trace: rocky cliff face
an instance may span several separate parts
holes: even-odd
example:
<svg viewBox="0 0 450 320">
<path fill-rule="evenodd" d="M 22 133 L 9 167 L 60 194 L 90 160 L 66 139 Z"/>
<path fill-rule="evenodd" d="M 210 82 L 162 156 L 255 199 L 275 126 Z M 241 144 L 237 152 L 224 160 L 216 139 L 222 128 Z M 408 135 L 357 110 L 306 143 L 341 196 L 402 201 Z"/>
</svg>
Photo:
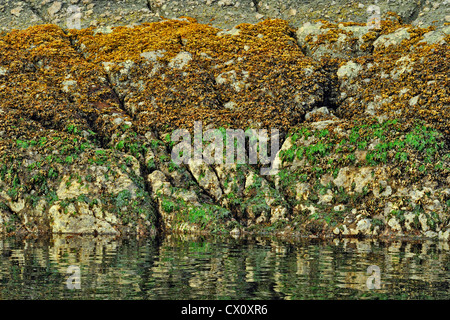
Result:
<svg viewBox="0 0 450 320">
<path fill-rule="evenodd" d="M 314 21 L 314 10 L 298 9 L 309 4 L 297 1 L 279 3 L 275 1 L 260 2 L 206 1 L 181 5 L 176 11 L 174 2 L 154 1 L 140 3 L 116 2 L 109 6 L 129 18 L 134 9 L 142 13 L 139 25 L 118 27 L 89 22 L 89 29 L 68 29 L 61 26 L 58 15 L 69 3 L 28 1 L 20 4 L 23 9 L 14 11 L 18 19 L 29 10 L 38 17 L 34 26 L 0 34 L 0 227 L 3 232 L 47 233 L 154 234 L 158 230 L 172 232 L 217 233 L 273 232 L 314 236 L 411 236 L 449 238 L 450 228 L 449 133 L 449 56 L 450 30 L 443 15 L 439 25 L 419 26 L 429 12 L 446 12 L 447 3 L 416 5 L 397 14 L 389 13 L 376 29 L 369 28 L 366 23 L 340 22 L 336 13 L 333 19 Z M 264 174 L 265 161 L 252 161 L 249 141 L 243 147 L 245 155 L 241 162 L 211 164 L 193 159 L 179 163 L 174 162 L 173 155 L 177 142 L 172 140 L 174 130 L 186 129 L 190 137 L 195 131 L 195 122 L 205 130 L 217 128 L 220 140 L 227 141 L 227 129 L 278 131 L 281 150 L 274 156 L 271 174 Z M 225 29 L 187 17 L 148 22 L 147 16 L 156 18 L 165 10 L 178 14 L 208 7 L 233 12 L 253 8 L 255 19 Z M 97 14 L 102 2 L 71 1 Z M 341 13 L 349 8 L 355 15 L 368 4 L 360 3 L 355 7 L 341 6 Z M 19 4 L 6 1 L 2 8 L 10 13 Z M 285 19 L 263 19 L 268 15 Z M 398 5 L 407 9 L 409 1 Z M 200 140 L 206 150 L 209 143 Z M 198 14 L 200 21 L 207 15 Z"/>
<path fill-rule="evenodd" d="M 349 21 L 366 23 L 369 18 L 378 15 L 384 19 L 390 11 L 399 15 L 404 23 L 422 26 L 427 26 L 433 24 L 441 25 L 446 22 L 450 22 L 450 3 L 446 0 L 433 1 L 425 0 L 360 0 L 356 1 L 340 0 L 325 1 L 291 0 L 191 0 L 184 1 L 176 0 L 123 0 L 119 1 L 95 0 L 68 0 L 62 1 L 40 0 L 15 1 L 11 0 L 3 0 L 0 4 L 0 30 L 8 31 L 14 28 L 21 29 L 38 24 L 49 23 L 65 28 L 79 18 L 80 28 L 94 27 L 123 26 L 148 22 L 157 22 L 164 18 L 171 19 L 183 16 L 195 17 L 199 23 L 210 24 L 219 28 L 231 28 L 241 23 L 257 23 L 266 19 L 282 19 L 287 21 L 296 28 L 307 22 L 311 22 L 317 19 L 322 19 L 332 22 L 345 22 Z"/>
</svg>

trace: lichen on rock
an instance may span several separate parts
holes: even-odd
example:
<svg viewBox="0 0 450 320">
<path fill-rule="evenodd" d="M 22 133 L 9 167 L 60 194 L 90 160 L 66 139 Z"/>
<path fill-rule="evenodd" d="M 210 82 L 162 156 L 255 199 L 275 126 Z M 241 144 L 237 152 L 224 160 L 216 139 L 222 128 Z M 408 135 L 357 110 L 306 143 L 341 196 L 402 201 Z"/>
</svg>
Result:
<svg viewBox="0 0 450 320">
<path fill-rule="evenodd" d="M 153 234 L 158 232 L 214 233 L 279 232 L 315 236 L 348 237 L 363 236 L 374 237 L 396 235 L 449 239 L 449 173 L 449 31 L 448 27 L 420 27 L 402 23 L 398 16 L 390 15 L 377 30 L 368 29 L 365 23 L 316 21 L 295 28 L 284 19 L 265 19 L 254 24 L 241 23 L 226 31 L 188 17 L 109 28 L 62 29 L 56 25 L 46 24 L 0 34 L 0 229 L 5 232 L 34 233 Z M 176 164 L 171 157 L 175 142 L 170 139 L 174 129 L 184 129 L 192 135 L 195 121 L 224 133 L 228 129 L 253 130 L 277 128 L 282 147 L 272 161 L 277 169 L 261 175 L 262 161 L 249 164 L 249 142 L 245 147 L 245 164 L 207 163 L 195 160 Z M 63 6 L 50 8 L 57 17 Z"/>
</svg>

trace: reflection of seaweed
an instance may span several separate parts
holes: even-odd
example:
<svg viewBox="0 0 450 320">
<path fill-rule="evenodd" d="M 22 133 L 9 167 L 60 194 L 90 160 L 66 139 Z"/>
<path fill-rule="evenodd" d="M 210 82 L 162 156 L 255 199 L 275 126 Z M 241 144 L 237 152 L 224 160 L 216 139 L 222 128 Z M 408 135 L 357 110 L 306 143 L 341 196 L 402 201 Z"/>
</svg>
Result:
<svg viewBox="0 0 450 320">
<path fill-rule="evenodd" d="M 3 241 L 0 258 L 2 262 L 0 296 L 4 299 L 110 299 L 117 300 L 144 299 L 148 300 L 167 299 L 215 299 L 219 298 L 249 300 L 261 297 L 274 300 L 289 297 L 293 299 L 332 299 L 344 296 L 349 299 L 446 299 L 448 295 L 448 250 L 430 242 L 397 241 L 381 242 L 349 240 L 324 241 L 308 241 L 301 239 L 285 241 L 267 237 L 238 239 L 225 239 L 200 236 L 175 236 L 171 234 L 161 239 L 132 239 L 116 240 L 112 237 L 97 237 L 83 236 L 61 237 L 57 236 L 50 242 L 25 239 L 18 241 L 10 238 Z M 81 270 L 81 290 L 67 290 L 64 285 L 70 275 L 67 271 L 67 265 L 78 265 Z M 380 266 L 381 288 L 376 290 L 367 290 L 367 268 L 371 265 Z M 227 286 L 219 285 L 226 282 Z"/>
</svg>

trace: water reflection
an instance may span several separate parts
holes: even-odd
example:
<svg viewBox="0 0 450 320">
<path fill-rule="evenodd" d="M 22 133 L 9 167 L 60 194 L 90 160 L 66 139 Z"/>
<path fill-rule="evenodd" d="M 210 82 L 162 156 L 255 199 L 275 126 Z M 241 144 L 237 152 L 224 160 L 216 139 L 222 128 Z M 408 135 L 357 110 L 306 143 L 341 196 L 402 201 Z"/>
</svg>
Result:
<svg viewBox="0 0 450 320">
<path fill-rule="evenodd" d="M 84 237 L 58 237 L 47 240 L 39 240 L 8 238 L 0 240 L 0 299 L 327 299 L 357 299 L 376 298 L 399 299 L 448 299 L 450 274 L 449 245 L 445 242 L 393 242 L 361 241 L 348 239 L 328 241 L 285 240 L 265 238 L 242 239 L 222 238 L 194 238 L 169 236 L 163 239 L 116 239 L 105 237 Z M 66 283 L 71 274 L 67 272 L 69 266 L 79 266 L 81 274 L 81 290 L 68 290 Z M 381 284 L 379 289 L 370 290 L 367 285 L 367 268 L 372 265 L 379 267 Z"/>
</svg>

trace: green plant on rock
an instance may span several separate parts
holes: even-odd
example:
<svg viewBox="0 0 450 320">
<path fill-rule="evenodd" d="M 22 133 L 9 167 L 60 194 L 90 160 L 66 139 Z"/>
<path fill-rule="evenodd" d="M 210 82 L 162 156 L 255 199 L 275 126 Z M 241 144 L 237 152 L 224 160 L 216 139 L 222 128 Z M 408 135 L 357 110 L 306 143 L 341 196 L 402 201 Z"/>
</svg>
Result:
<svg viewBox="0 0 450 320">
<path fill-rule="evenodd" d="M 179 169 L 179 166 L 171 160 L 168 167 L 169 172 L 174 172 L 174 171 Z"/>
<path fill-rule="evenodd" d="M 10 215 L 9 220 L 6 222 L 5 220 L 4 224 L 6 232 L 9 233 L 16 231 L 16 227 L 17 225 L 20 221 L 19 217 L 15 214 L 11 214 L 13 215 Z"/>
<path fill-rule="evenodd" d="M 67 127 L 67 132 L 74 134 L 76 134 L 80 131 L 79 130 L 75 125 L 71 124 L 70 123 Z"/>
<path fill-rule="evenodd" d="M 17 140 L 16 143 L 18 147 L 23 148 L 25 149 L 29 147 L 29 146 L 28 142 L 20 140 Z"/>
<path fill-rule="evenodd" d="M 151 171 L 156 169 L 156 165 L 154 159 L 149 159 L 147 163 L 147 169 Z"/>
<path fill-rule="evenodd" d="M 290 148 L 286 150 L 283 150 L 280 152 L 280 156 L 283 162 L 291 162 L 293 161 L 296 154 L 295 152 L 295 148 Z"/>
<path fill-rule="evenodd" d="M 125 145 L 125 142 L 122 140 L 120 141 L 116 144 L 116 149 L 120 151 L 124 149 Z"/>
<path fill-rule="evenodd" d="M 58 175 L 58 171 L 55 169 L 54 168 L 50 168 L 47 172 L 47 176 L 49 179 L 53 179 L 53 180 L 57 179 Z"/>
<path fill-rule="evenodd" d="M 116 206 L 117 208 L 121 208 L 128 205 L 132 197 L 131 192 L 128 190 L 121 190 L 117 195 L 115 200 Z"/>
<path fill-rule="evenodd" d="M 207 223 L 211 220 L 210 212 L 204 208 L 202 207 L 194 207 L 189 209 L 188 214 L 188 218 L 189 222 L 193 223 L 197 223 L 202 224 Z"/>
<path fill-rule="evenodd" d="M 377 226 L 380 228 L 384 227 L 384 223 L 382 219 L 377 218 L 373 218 L 371 221 L 371 228 L 373 232 L 373 228 Z"/>
<path fill-rule="evenodd" d="M 161 203 L 161 206 L 163 210 L 167 213 L 171 213 L 179 210 L 179 206 L 174 202 L 167 199 L 163 199 Z"/>
</svg>

